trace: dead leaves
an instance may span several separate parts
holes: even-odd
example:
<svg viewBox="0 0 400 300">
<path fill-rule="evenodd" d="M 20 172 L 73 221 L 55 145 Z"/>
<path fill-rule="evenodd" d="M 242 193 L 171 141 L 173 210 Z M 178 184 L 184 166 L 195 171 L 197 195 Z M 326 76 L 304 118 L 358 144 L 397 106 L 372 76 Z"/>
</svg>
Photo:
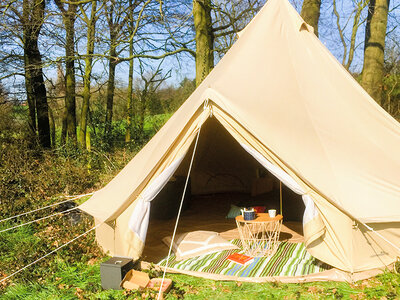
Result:
<svg viewBox="0 0 400 300">
<path fill-rule="evenodd" d="M 59 287 L 57 288 L 62 290 L 67 288 L 67 285 L 65 284 L 60 284 L 57 286 Z"/>
<path fill-rule="evenodd" d="M 76 290 L 74 294 L 76 296 L 77 296 L 78 299 L 84 299 L 83 292 L 83 290 L 79 288 L 75 288 Z"/>
<path fill-rule="evenodd" d="M 86 263 L 89 265 L 93 265 L 97 264 L 98 260 L 97 258 L 92 258 Z"/>
<path fill-rule="evenodd" d="M 0 283 L 0 288 L 5 288 L 10 282 L 9 280 L 5 280 Z M 8 276 L 6 273 L 0 272 L 0 280 L 2 280 Z"/>
</svg>

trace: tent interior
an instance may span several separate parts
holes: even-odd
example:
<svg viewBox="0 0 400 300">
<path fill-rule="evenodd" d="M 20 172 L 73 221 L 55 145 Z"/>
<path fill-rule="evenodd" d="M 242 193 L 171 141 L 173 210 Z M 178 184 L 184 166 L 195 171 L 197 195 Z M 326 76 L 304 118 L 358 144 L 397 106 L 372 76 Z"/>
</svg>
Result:
<svg viewBox="0 0 400 300">
<path fill-rule="evenodd" d="M 209 118 L 202 126 L 195 154 L 189 181 L 177 230 L 177 234 L 199 230 L 216 231 L 224 238 L 228 240 L 240 238 L 234 218 L 226 218 L 231 206 L 247 207 L 264 206 L 268 209 L 275 209 L 280 213 L 280 182 L 250 155 L 241 146 L 215 118 Z M 142 259 L 149 262 L 157 262 L 168 255 L 168 247 L 162 243 L 162 238 L 172 235 L 194 148 L 194 141 L 181 164 L 164 188 L 151 203 L 151 211 L 149 227 Z M 303 242 L 302 221 L 305 207 L 301 197 L 282 184 L 282 206 L 283 224 L 279 240 L 297 243 Z"/>
</svg>

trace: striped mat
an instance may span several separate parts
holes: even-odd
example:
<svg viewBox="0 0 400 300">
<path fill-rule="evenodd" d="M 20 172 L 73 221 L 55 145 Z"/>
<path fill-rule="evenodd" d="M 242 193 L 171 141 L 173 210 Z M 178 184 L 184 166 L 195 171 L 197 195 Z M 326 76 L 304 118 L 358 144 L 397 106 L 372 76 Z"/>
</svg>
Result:
<svg viewBox="0 0 400 300">
<path fill-rule="evenodd" d="M 169 260 L 168 267 L 177 271 L 181 270 L 202 272 L 214 274 L 241 277 L 259 277 L 282 276 L 301 276 L 324 271 L 333 268 L 313 257 L 307 252 L 303 243 L 297 243 L 281 242 L 276 252 L 270 257 L 256 257 L 252 263 L 244 266 L 237 264 L 226 259 L 231 254 L 236 252 L 243 253 L 243 250 L 226 250 L 196 257 L 180 261 L 176 261 L 175 255 L 171 255 Z M 230 242 L 240 247 L 241 243 L 239 239 L 235 239 Z M 157 263 L 161 266 L 165 266 L 166 258 Z"/>
</svg>

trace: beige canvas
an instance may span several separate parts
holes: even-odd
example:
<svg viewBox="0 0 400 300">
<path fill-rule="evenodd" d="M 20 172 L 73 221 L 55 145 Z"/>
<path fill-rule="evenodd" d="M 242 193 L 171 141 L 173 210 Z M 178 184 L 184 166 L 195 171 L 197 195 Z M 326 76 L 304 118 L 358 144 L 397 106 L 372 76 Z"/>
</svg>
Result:
<svg viewBox="0 0 400 300">
<path fill-rule="evenodd" d="M 308 250 L 312 255 L 344 271 L 357 272 L 384 266 L 394 262 L 399 253 L 400 239 L 400 155 L 400 125 L 375 102 L 329 52 L 286 0 L 270 0 L 244 30 L 238 40 L 203 82 L 155 136 L 113 180 L 80 207 L 104 224 L 97 232 L 99 243 L 113 254 L 139 256 L 143 248 L 143 241 L 138 240 L 128 227 L 128 222 L 140 194 L 169 166 L 181 156 L 187 154 L 182 164 L 187 164 L 198 130 L 216 120 L 239 143 L 252 148 L 272 164 L 290 176 L 313 200 L 319 215 L 313 226 L 306 226 L 304 234 Z M 393 244 L 391 245 L 361 223 L 367 223 Z M 199 150 L 198 156 L 207 157 L 207 148 L 205 143 Z M 243 159 L 243 173 L 252 174 L 246 167 L 252 164 Z M 213 136 L 211 130 L 205 134 L 200 133 L 200 141 Z M 242 153 L 243 149 L 232 145 L 233 152 Z M 198 168 L 192 175 L 201 178 L 202 174 Z M 243 189 L 249 189 L 249 184 L 244 182 Z M 217 137 L 212 143 L 218 143 Z"/>
</svg>

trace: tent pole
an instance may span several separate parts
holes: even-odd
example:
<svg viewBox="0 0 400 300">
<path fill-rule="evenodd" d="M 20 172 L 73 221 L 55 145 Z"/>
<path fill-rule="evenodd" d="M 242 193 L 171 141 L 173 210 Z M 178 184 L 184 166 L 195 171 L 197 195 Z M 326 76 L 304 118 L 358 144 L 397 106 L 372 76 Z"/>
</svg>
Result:
<svg viewBox="0 0 400 300">
<path fill-rule="evenodd" d="M 280 180 L 280 213 L 282 216 L 282 183 Z"/>
</svg>

